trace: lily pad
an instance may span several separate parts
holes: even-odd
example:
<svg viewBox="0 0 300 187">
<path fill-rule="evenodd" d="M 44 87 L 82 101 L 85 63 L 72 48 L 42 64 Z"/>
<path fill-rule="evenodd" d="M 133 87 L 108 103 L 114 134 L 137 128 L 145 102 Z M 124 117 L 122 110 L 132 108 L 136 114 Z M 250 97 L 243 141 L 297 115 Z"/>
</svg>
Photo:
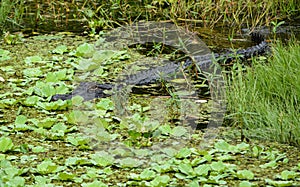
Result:
<svg viewBox="0 0 300 187">
<path fill-rule="evenodd" d="M 12 141 L 11 138 L 2 136 L 0 139 L 0 152 L 5 152 L 12 149 L 13 147 L 14 146 Z"/>
</svg>

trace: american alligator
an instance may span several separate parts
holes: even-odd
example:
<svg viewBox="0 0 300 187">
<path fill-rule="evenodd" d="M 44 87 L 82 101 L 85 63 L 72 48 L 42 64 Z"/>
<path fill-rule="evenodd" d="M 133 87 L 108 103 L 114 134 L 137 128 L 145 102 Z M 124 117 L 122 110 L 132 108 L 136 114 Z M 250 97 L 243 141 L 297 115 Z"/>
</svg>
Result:
<svg viewBox="0 0 300 187">
<path fill-rule="evenodd" d="M 141 71 L 135 74 L 129 75 L 121 80 L 118 84 L 101 84 L 94 82 L 82 82 L 72 93 L 66 94 L 60 94 L 54 95 L 51 99 L 51 101 L 64 100 L 72 99 L 71 98 L 76 95 L 82 96 L 86 100 L 90 100 L 96 98 L 100 98 L 109 96 L 104 90 L 110 90 L 114 88 L 121 89 L 125 85 L 143 85 L 157 82 L 159 80 L 162 78 L 166 78 L 170 74 L 178 72 L 181 68 L 184 70 L 193 65 L 198 66 L 201 70 L 210 72 L 209 70 L 214 61 L 221 63 L 228 63 L 232 61 L 237 58 L 241 59 L 245 59 L 265 53 L 265 52 L 268 47 L 267 43 L 262 35 L 253 33 L 252 36 L 252 40 L 257 44 L 247 48 L 229 52 L 221 54 L 214 54 L 205 52 L 203 53 L 199 53 L 195 50 L 191 56 L 183 63 L 179 62 L 169 62 L 161 66 L 156 67 L 146 70 Z M 149 40 L 153 41 L 153 38 L 149 39 L 142 39 L 135 36 L 135 40 L 137 40 L 132 43 L 139 43 L 143 44 L 149 42 Z M 169 45 L 168 40 L 161 40 L 164 44 Z M 155 35 L 155 33 L 149 33 L 149 29 L 147 35 L 151 34 Z M 188 41 L 191 43 L 193 41 Z"/>
</svg>

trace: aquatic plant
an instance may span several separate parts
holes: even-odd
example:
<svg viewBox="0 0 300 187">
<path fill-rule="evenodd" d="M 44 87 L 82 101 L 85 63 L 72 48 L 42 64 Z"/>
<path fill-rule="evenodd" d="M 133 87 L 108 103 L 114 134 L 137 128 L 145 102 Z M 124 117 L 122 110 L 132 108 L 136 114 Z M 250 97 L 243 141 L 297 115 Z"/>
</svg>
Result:
<svg viewBox="0 0 300 187">
<path fill-rule="evenodd" d="M 299 66 L 300 56 L 300 44 L 296 41 L 290 41 L 288 47 L 283 46 L 280 42 L 274 45 L 273 50 L 273 57 L 264 64 L 259 60 L 254 60 L 254 65 L 250 68 L 243 68 L 241 65 L 237 64 L 230 77 L 227 98 L 228 96 L 228 106 L 231 114 L 227 117 L 232 120 L 235 125 L 245 130 L 244 132 L 248 132 L 249 137 L 253 137 L 278 141 L 295 145 L 300 146 L 300 119 L 299 110 L 300 106 L 299 102 L 300 94 L 300 70 Z"/>
</svg>

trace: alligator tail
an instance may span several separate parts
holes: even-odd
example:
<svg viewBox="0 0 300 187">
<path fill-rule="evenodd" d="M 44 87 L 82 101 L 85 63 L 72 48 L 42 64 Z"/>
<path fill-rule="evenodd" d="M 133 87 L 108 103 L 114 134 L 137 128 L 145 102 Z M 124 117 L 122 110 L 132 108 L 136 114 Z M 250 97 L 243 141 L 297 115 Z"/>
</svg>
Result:
<svg viewBox="0 0 300 187">
<path fill-rule="evenodd" d="M 265 53 L 269 50 L 269 46 L 264 37 L 264 36 L 258 33 L 251 33 L 251 37 L 252 41 L 256 43 L 256 45 L 249 47 L 245 49 L 241 49 L 234 52 L 230 52 L 223 54 L 217 55 L 218 62 L 228 63 L 234 61 L 232 60 L 239 59 L 244 60 L 252 57 L 261 55 Z"/>
</svg>

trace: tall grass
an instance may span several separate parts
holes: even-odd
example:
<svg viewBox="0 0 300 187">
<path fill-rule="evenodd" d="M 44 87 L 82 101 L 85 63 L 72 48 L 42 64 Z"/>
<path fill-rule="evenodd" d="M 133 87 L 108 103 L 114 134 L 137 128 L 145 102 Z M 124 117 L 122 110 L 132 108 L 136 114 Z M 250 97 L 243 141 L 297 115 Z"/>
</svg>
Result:
<svg viewBox="0 0 300 187">
<path fill-rule="evenodd" d="M 140 20 L 146 20 L 157 21 L 166 20 L 176 22 L 196 23 L 200 26 L 213 27 L 221 25 L 230 26 L 239 29 L 240 26 L 251 28 L 261 25 L 267 25 L 273 21 L 292 18 L 299 16 L 300 4 L 297 0 L 280 0 L 268 1 L 264 0 L 248 1 L 238 0 L 234 1 L 224 0 L 202 0 L 198 1 L 190 0 L 157 0 L 153 1 L 147 0 L 143 1 L 123 0 L 88 0 L 78 1 L 70 0 L 66 1 L 62 0 L 55 0 L 51 1 L 47 0 L 37 1 L 2 0 L 0 7 L 0 26 L 8 20 L 12 20 L 16 23 L 22 22 L 12 18 L 21 18 L 20 15 L 26 14 L 25 16 L 29 17 L 33 10 L 36 12 L 36 19 L 32 19 L 32 23 L 27 25 L 38 25 L 34 22 L 44 22 L 45 25 L 50 21 L 47 19 L 55 19 L 55 21 L 60 21 L 64 20 L 67 25 L 68 19 L 72 17 L 79 20 L 83 18 L 87 19 L 90 27 L 110 27 L 126 23 L 134 22 Z M 29 12 L 24 11 L 29 9 Z"/>
<path fill-rule="evenodd" d="M 278 141 L 295 145 L 300 146 L 300 68 L 299 64 L 300 60 L 300 45 L 296 42 L 290 42 L 289 46 L 285 47 L 280 43 L 275 44 L 273 48 L 273 56 L 269 62 L 265 64 L 255 60 L 252 68 L 246 68 L 246 74 L 242 66 L 238 66 L 236 70 L 232 72 L 232 76 L 229 80 L 229 86 L 227 91 L 228 103 L 228 108 L 231 114 L 227 116 L 233 123 L 233 125 L 238 126 L 243 129 L 250 137 L 254 137 Z"/>
<path fill-rule="evenodd" d="M 12 25 L 19 25 L 20 27 L 19 23 L 21 20 L 24 14 L 24 7 L 25 9 L 24 2 L 21 0 L 1 0 L 0 5 L 0 31 L 6 29 L 8 23 L 10 23 Z M 0 34 L 1 36 L 1 32 Z"/>
<path fill-rule="evenodd" d="M 11 0 L 2 0 L 0 6 L 0 26 L 3 26 L 7 20 L 7 18 L 11 11 L 13 6 L 13 2 L 12 4 Z"/>
<path fill-rule="evenodd" d="M 260 25 L 267 25 L 272 21 L 279 19 L 286 19 L 293 18 L 294 15 L 299 15 L 300 5 L 296 0 L 288 1 L 284 0 L 267 1 L 263 0 L 249 1 L 236 0 L 238 1 L 218 0 L 196 1 L 188 0 L 184 1 L 180 0 L 176 0 L 138 1 L 134 2 L 129 0 L 121 2 L 118 0 L 105 1 L 106 4 L 101 3 L 102 12 L 105 11 L 106 15 L 110 15 L 110 18 L 116 21 L 124 21 L 129 22 L 137 19 L 156 20 L 171 20 L 174 22 L 182 21 L 193 22 L 211 27 L 222 24 L 238 27 L 245 25 L 249 27 L 254 27 Z"/>
</svg>

